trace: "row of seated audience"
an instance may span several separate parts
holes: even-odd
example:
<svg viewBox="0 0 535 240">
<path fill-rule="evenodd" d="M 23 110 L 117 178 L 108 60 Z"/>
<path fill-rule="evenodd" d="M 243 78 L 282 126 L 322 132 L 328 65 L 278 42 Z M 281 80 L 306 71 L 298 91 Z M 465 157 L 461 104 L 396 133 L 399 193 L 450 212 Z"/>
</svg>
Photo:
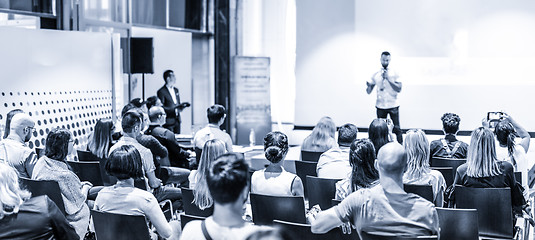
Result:
<svg viewBox="0 0 535 240">
<path fill-rule="evenodd" d="M 96 156 L 106 160 L 105 171 L 118 179 L 115 185 L 107 187 L 94 187 L 88 182 L 82 182 L 69 168 L 66 159 L 73 151 L 73 137 L 67 129 L 55 128 L 47 135 L 44 156 L 38 159 L 35 153 L 24 144 L 31 138 L 35 125 L 28 114 L 18 111 L 8 114 L 6 136 L 0 143 L 0 159 L 16 169 L 19 177 L 58 181 L 65 205 L 66 217 L 57 215 L 57 207 L 45 197 L 32 198 L 13 181 L 13 169 L 1 164 L 0 187 L 11 193 L 9 198 L 1 197 L 0 228 L 11 230 L 0 232 L 0 237 L 31 236 L 36 233 L 48 235 L 52 232 L 68 239 L 83 238 L 89 226 L 89 207 L 102 211 L 125 214 L 145 215 L 162 238 L 179 237 L 180 228 L 174 222 L 168 223 L 157 202 L 171 200 L 175 209 L 180 209 L 182 196 L 180 188 L 164 184 L 157 174 L 164 168 L 170 175 L 166 182 L 193 189 L 195 204 L 204 209 L 214 206 L 213 216 L 204 221 L 188 223 L 182 234 L 182 239 L 193 239 L 225 236 L 243 239 L 259 229 L 243 221 L 242 213 L 248 194 L 248 168 L 242 156 L 230 153 L 233 145 L 229 136 L 219 128 L 225 119 L 225 108 L 215 105 L 206 110 L 210 125 L 195 135 L 195 146 L 202 150 L 197 170 L 190 171 L 189 153 L 176 144 L 173 134 L 161 128 L 165 113 L 155 100 L 148 109 L 143 102 L 134 101 L 123 108 L 121 123 L 122 131 L 119 140 L 113 145 L 113 122 L 105 120 L 98 121 L 87 148 Z M 444 178 L 440 172 L 430 169 L 431 157 L 466 158 L 466 163 L 459 167 L 455 175 L 455 184 L 471 187 L 510 187 L 514 212 L 519 215 L 526 204 L 522 187 L 517 183 L 513 171 L 521 171 L 527 179 L 528 163 L 526 153 L 529 148 L 529 134 L 507 113 L 491 132 L 486 124 L 472 132 L 470 146 L 456 139 L 460 118 L 456 114 L 446 113 L 442 118 L 445 137 L 430 143 L 422 130 L 409 130 L 406 134 L 403 146 L 396 143 L 389 121 L 375 118 L 370 125 L 368 139 L 357 139 L 358 128 L 352 124 L 344 124 L 338 131 L 338 141 L 334 140 L 336 128 L 331 118 L 322 118 L 310 136 L 304 140 L 303 149 L 324 151 L 317 164 L 318 177 L 341 179 L 336 185 L 336 199 L 342 200 L 341 204 L 320 213 L 312 224 L 312 231 L 320 234 L 349 221 L 362 238 L 366 240 L 367 234 L 418 235 L 436 235 L 438 231 L 438 218 L 434 206 L 442 206 L 446 186 Z M 302 179 L 281 167 L 289 148 L 288 138 L 283 132 L 271 132 L 264 137 L 264 154 L 270 164 L 264 169 L 256 171 L 251 175 L 251 192 L 268 195 L 285 196 L 304 196 Z M 19 212 L 23 216 L 28 208 L 51 213 L 40 217 L 54 219 L 52 223 L 35 225 L 26 233 L 10 229 L 24 219 L 15 217 Z M 403 184 L 432 185 L 434 204 L 403 190 Z M 145 190 L 134 188 L 134 180 L 145 178 Z M 516 137 L 522 138 L 519 143 L 514 142 Z M 171 157 L 171 149 L 177 153 Z M 95 200 L 94 205 L 86 200 Z"/>
</svg>

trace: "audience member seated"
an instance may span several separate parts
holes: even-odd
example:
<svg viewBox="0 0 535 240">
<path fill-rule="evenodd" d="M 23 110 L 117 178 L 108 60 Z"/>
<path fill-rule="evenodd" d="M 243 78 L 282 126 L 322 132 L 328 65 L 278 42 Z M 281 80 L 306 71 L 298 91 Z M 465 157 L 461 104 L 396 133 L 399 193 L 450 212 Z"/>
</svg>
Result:
<svg viewBox="0 0 535 240">
<path fill-rule="evenodd" d="M 4 139 L 7 138 L 10 132 L 11 121 L 12 121 L 13 116 L 17 114 L 18 113 L 24 113 L 24 111 L 20 109 L 14 109 L 10 111 L 6 114 L 6 119 L 4 131 L 3 137 Z"/>
<path fill-rule="evenodd" d="M 252 174 L 251 181 L 251 193 L 280 196 L 304 196 L 304 191 L 301 179 L 296 175 L 287 171 L 282 167 L 282 163 L 288 151 L 288 138 L 283 132 L 269 132 L 264 139 L 264 150 L 266 159 L 272 163 L 264 169 L 256 171 Z"/>
<path fill-rule="evenodd" d="M 432 141 L 430 145 L 430 156 L 433 157 L 451 158 L 458 159 L 466 159 L 467 156 L 468 144 L 459 140 L 457 140 L 456 135 L 459 129 L 459 124 L 461 120 L 457 114 L 453 113 L 445 113 L 441 118 L 443 125 L 443 129 L 445 137 L 438 140 Z"/>
<path fill-rule="evenodd" d="M 389 127 L 385 119 L 374 119 L 371 123 L 369 127 L 368 133 L 368 137 L 372 142 L 374 145 L 375 150 L 376 154 L 377 155 L 380 148 L 391 141 L 389 135 L 390 137 L 390 132 Z"/>
<path fill-rule="evenodd" d="M 179 201 L 182 197 L 181 189 L 162 185 L 162 181 L 156 177 L 155 172 L 156 168 L 154 164 L 153 156 L 150 150 L 141 145 L 136 139 L 141 134 L 142 124 L 142 116 L 135 111 L 125 112 L 122 118 L 123 137 L 114 145 L 110 149 L 110 154 L 114 150 L 124 145 L 133 145 L 140 153 L 143 165 L 143 169 L 148 191 L 153 193 L 156 198 L 159 202 L 167 199 L 173 201 L 173 206 L 176 210 L 181 206 L 181 202 Z"/>
<path fill-rule="evenodd" d="M 338 205 L 318 214 L 311 227 L 313 233 L 324 233 L 346 222 L 351 222 L 356 228 L 361 240 L 366 233 L 378 235 L 411 237 L 437 235 L 439 230 L 438 215 L 432 203 L 414 194 L 404 192 L 402 177 L 407 167 L 406 154 L 402 146 L 396 142 L 384 145 L 379 151 L 376 163 L 379 173 L 379 184 L 371 188 L 364 188 L 352 193 Z"/>
<path fill-rule="evenodd" d="M 54 128 L 47 136 L 46 141 L 45 156 L 41 157 L 35 166 L 31 179 L 40 180 L 50 180 L 58 182 L 61 192 L 65 207 L 66 218 L 75 229 L 82 240 L 88 228 L 90 212 L 86 202 L 87 197 L 92 184 L 88 182 L 81 182 L 75 173 L 70 170 L 66 162 L 67 156 L 72 153 L 74 141 L 71 134 L 67 129 L 61 128 Z"/>
<path fill-rule="evenodd" d="M 530 140 L 530 136 L 528 132 L 508 114 L 504 114 L 504 119 L 497 123 L 494 132 L 499 143 L 496 149 L 497 160 L 506 161 L 512 164 L 515 172 L 522 172 L 522 179 L 515 179 L 518 181 L 522 180 L 525 189 L 528 190 L 528 172 L 531 167 L 528 160 L 527 155 L 529 148 Z M 516 144 L 515 137 L 521 137 L 520 142 Z"/>
<path fill-rule="evenodd" d="M 362 188 L 369 188 L 378 184 L 379 174 L 375 166 L 375 158 L 376 160 L 375 150 L 372 142 L 368 139 L 354 140 L 350 147 L 349 160 L 352 170 L 350 174 L 345 179 L 341 180 L 336 183 L 336 191 L 335 200 L 343 200 L 350 194 Z"/>
<path fill-rule="evenodd" d="M 511 188 L 512 207 L 515 214 L 522 214 L 522 208 L 526 202 L 522 194 L 521 188 L 517 187 L 512 165 L 509 162 L 497 160 L 495 146 L 494 135 L 491 130 L 485 127 L 481 127 L 472 132 L 470 145 L 468 149 L 467 162 L 458 167 L 453 185 L 461 185 L 466 187 L 483 188 L 503 188 L 507 187 Z"/>
<path fill-rule="evenodd" d="M 213 203 L 213 200 L 208 189 L 206 178 L 209 173 L 210 167 L 216 158 L 226 152 L 225 148 L 225 144 L 221 140 L 215 139 L 207 141 L 204 145 L 200 161 L 198 170 L 192 170 L 189 176 L 189 188 L 193 190 L 194 196 L 194 203 L 202 210 L 211 207 Z"/>
<path fill-rule="evenodd" d="M 148 110 L 150 111 L 151 108 L 155 106 L 162 107 L 163 105 L 160 99 L 156 96 L 151 96 L 146 99 L 146 105 Z"/>
<path fill-rule="evenodd" d="M 347 123 L 340 127 L 338 131 L 338 146 L 336 146 L 323 153 L 320 157 L 317 164 L 317 176 L 322 178 L 341 179 L 346 178 L 351 172 L 351 167 L 349 161 L 350 144 L 357 138 L 358 129 L 355 125 Z"/>
<path fill-rule="evenodd" d="M 429 158 L 430 153 L 428 140 L 425 134 L 422 130 L 415 130 L 413 129 L 406 132 L 404 143 L 405 150 L 407 154 L 407 162 L 408 166 L 407 170 L 403 176 L 403 184 L 426 185 L 431 185 L 433 190 L 433 197 L 435 205 L 442 208 L 443 202 L 443 195 L 446 188 L 446 183 L 444 177 L 439 171 L 430 169 Z"/>
<path fill-rule="evenodd" d="M 168 129 L 163 127 L 164 123 L 165 125 L 166 117 L 165 110 L 159 106 L 155 106 L 149 109 L 149 115 L 150 123 L 149 128 L 145 132 L 146 135 L 150 135 L 154 137 L 166 148 L 168 152 L 168 156 L 171 166 L 185 168 L 189 168 L 189 163 L 188 159 L 190 154 L 180 146 L 176 140 L 174 133 Z"/>
<path fill-rule="evenodd" d="M 91 152 L 95 156 L 101 159 L 106 159 L 109 150 L 113 144 L 112 141 L 112 133 L 114 129 L 114 123 L 109 119 L 99 119 L 95 125 L 93 132 L 88 139 L 87 150 Z"/>
<path fill-rule="evenodd" d="M 136 148 L 130 145 L 124 145 L 111 152 L 105 167 L 108 174 L 117 177 L 118 181 L 114 186 L 106 187 L 100 191 L 96 199 L 94 209 L 105 212 L 128 215 L 143 215 L 151 222 L 160 236 L 164 238 L 172 237 L 173 229 L 166 219 L 155 197 L 149 192 L 134 187 L 134 180 L 143 177 L 143 167 L 140 155 Z"/>
<path fill-rule="evenodd" d="M 256 231 L 268 228 L 253 225 L 244 221 L 242 217 L 245 202 L 248 196 L 248 166 L 241 155 L 232 153 L 228 153 L 219 156 L 213 164 L 209 173 L 206 177 L 208 188 L 214 201 L 214 214 L 203 221 L 192 221 L 187 224 L 183 230 L 181 240 L 198 239 L 230 239 L 243 240 Z"/>
<path fill-rule="evenodd" d="M 17 113 L 12 117 L 10 125 L 10 131 L 8 136 L 0 142 L 0 161 L 4 161 L 16 169 L 21 177 L 27 178 L 31 178 L 34 167 L 37 161 L 37 157 L 34 151 L 24 144 L 30 140 L 35 129 L 35 122 L 25 113 Z"/>
<path fill-rule="evenodd" d="M 329 117 L 325 116 L 320 119 L 312 131 L 310 135 L 305 138 L 301 147 L 301 150 L 315 152 L 324 152 L 336 146 L 337 144 L 335 138 L 336 125 L 333 120 Z"/>
<path fill-rule="evenodd" d="M 227 152 L 233 152 L 232 147 L 233 143 L 231 138 L 229 134 L 221 130 L 220 127 L 225 120 L 226 116 L 226 111 L 224 107 L 216 104 L 212 106 L 207 109 L 207 116 L 209 124 L 204 128 L 200 130 L 195 134 L 194 139 L 194 144 L 195 148 L 202 149 L 206 141 L 213 139 L 218 139 L 224 142 L 226 146 Z"/>
<path fill-rule="evenodd" d="M 20 189 L 18 176 L 16 170 L 7 164 L 0 162 L 0 239 L 61 239 L 70 240 L 79 238 L 74 228 L 68 222 L 56 204 L 45 195 L 31 198 L 31 193 L 27 191 Z"/>
</svg>

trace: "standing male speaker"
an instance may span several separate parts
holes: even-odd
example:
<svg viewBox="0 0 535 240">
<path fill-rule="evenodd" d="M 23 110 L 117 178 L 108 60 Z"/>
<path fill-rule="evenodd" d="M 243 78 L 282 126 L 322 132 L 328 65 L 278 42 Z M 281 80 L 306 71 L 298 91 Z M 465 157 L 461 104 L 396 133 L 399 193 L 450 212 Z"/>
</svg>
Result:
<svg viewBox="0 0 535 240">
<path fill-rule="evenodd" d="M 180 102 L 179 91 L 175 86 L 176 80 L 175 73 L 171 70 L 166 70 L 163 74 L 165 85 L 160 88 L 157 92 L 157 96 L 161 101 L 166 114 L 166 122 L 163 126 L 178 135 L 181 131 L 181 126 L 180 128 L 181 121 L 180 112 L 185 108 L 190 106 L 190 103 L 186 102 L 182 103 Z"/>
</svg>

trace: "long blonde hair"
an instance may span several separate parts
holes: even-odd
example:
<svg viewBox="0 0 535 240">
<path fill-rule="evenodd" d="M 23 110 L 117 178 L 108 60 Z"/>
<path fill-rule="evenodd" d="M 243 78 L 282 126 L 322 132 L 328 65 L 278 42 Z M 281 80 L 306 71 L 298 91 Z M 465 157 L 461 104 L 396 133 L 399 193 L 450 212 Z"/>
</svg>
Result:
<svg viewBox="0 0 535 240">
<path fill-rule="evenodd" d="M 334 139 L 336 130 L 336 126 L 334 122 L 330 117 L 326 116 L 320 119 L 312 131 L 312 132 L 309 136 L 312 145 L 315 146 L 324 146 L 328 145 L 330 137 Z"/>
<path fill-rule="evenodd" d="M 209 192 L 209 191 L 206 179 L 209 173 L 212 162 L 219 156 L 225 153 L 226 149 L 225 144 L 223 141 L 217 139 L 213 139 L 206 142 L 203 148 L 198 169 L 196 176 L 195 176 L 198 180 L 193 190 L 194 196 L 193 203 L 197 205 L 201 209 L 209 208 L 213 204 L 213 200 Z"/>
<path fill-rule="evenodd" d="M 472 132 L 471 141 L 468 149 L 467 158 L 467 169 L 466 173 L 468 176 L 477 178 L 495 176 L 501 174 L 502 170 L 500 169 L 496 155 L 494 134 L 490 129 L 481 127 Z"/>
<path fill-rule="evenodd" d="M 3 162 L 0 162 L 0 219 L 2 219 L 6 216 L 18 213 L 20 205 L 26 200 L 31 197 L 31 193 L 25 190 L 20 189 L 18 179 L 18 175 L 15 169 Z"/>
<path fill-rule="evenodd" d="M 404 178 L 409 179 L 419 179 L 425 173 L 429 172 L 430 168 L 429 162 L 430 150 L 429 142 L 425 134 L 422 130 L 418 129 L 412 129 L 407 132 L 405 138 L 403 142 L 404 147 L 407 154 L 407 170 L 404 175 Z"/>
</svg>

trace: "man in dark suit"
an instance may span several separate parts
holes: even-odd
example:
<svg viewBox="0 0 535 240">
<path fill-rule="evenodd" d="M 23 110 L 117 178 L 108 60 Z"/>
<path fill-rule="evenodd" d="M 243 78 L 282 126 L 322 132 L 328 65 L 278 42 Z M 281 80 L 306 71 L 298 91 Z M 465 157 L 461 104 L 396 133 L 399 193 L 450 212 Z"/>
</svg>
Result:
<svg viewBox="0 0 535 240">
<path fill-rule="evenodd" d="M 174 72 L 171 70 L 166 70 L 163 75 L 165 85 L 160 88 L 157 92 L 157 97 L 161 100 L 162 104 L 167 116 L 166 118 L 166 122 L 163 127 L 167 128 L 175 133 L 180 133 L 180 126 L 181 122 L 180 113 L 183 109 L 190 106 L 188 102 L 180 103 L 179 90 L 174 86 L 176 82 L 176 78 Z"/>
</svg>

